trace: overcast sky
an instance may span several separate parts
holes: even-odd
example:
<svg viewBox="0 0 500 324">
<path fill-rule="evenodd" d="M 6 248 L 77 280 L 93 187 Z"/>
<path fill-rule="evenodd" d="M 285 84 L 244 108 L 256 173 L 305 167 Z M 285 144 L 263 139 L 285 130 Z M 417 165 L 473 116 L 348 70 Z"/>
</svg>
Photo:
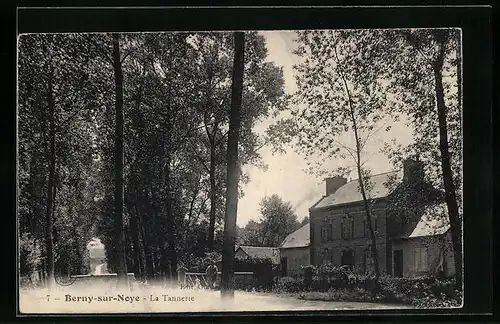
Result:
<svg viewBox="0 0 500 324">
<path fill-rule="evenodd" d="M 321 198 L 325 190 L 325 185 L 322 178 L 318 178 L 304 171 L 307 167 L 304 157 L 296 153 L 292 149 L 288 149 L 286 154 L 280 155 L 273 155 L 269 148 L 264 147 L 259 151 L 268 168 L 266 171 L 253 167 L 245 167 L 250 177 L 250 181 L 244 188 L 244 197 L 239 200 L 237 225 L 244 227 L 249 220 L 258 221 L 260 216 L 259 209 L 259 202 L 263 197 L 277 194 L 285 200 L 290 202 L 295 209 L 299 220 L 308 215 L 308 210 L 315 202 Z M 284 68 L 285 88 L 287 93 L 294 93 L 296 88 L 293 66 L 299 60 L 292 52 L 296 46 L 294 42 L 295 33 L 291 31 L 267 31 L 262 33 L 266 39 L 268 51 L 268 60 Z M 405 125 L 403 117 L 401 122 L 397 124 L 392 124 L 392 129 L 389 133 L 382 132 L 368 148 L 366 153 L 371 156 L 366 166 L 375 174 L 392 171 L 393 169 L 386 156 L 379 152 L 384 142 L 396 136 L 399 143 L 408 144 L 411 140 L 411 129 Z M 350 164 L 350 161 L 338 160 L 325 161 L 325 168 L 333 170 L 337 166 Z M 270 118 L 260 122 L 257 126 L 257 132 L 262 132 L 274 121 Z"/>
</svg>

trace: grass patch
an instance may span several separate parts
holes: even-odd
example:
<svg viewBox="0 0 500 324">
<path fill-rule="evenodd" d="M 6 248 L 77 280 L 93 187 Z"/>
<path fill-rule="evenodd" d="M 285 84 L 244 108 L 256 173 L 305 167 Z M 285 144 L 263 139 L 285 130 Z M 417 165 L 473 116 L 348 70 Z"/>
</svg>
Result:
<svg viewBox="0 0 500 324">
<path fill-rule="evenodd" d="M 300 293 L 297 297 L 304 300 L 325 301 L 348 302 L 386 302 L 382 296 L 373 294 L 372 292 L 361 288 L 356 288 L 351 290 L 349 289 L 331 289 L 327 292 L 323 292 L 311 291 Z"/>
</svg>

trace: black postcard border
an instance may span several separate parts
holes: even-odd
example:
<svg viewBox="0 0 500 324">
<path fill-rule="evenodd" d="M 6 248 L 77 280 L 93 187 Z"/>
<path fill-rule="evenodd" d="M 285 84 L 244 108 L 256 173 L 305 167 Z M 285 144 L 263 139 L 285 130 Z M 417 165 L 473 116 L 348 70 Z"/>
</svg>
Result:
<svg viewBox="0 0 500 324">
<path fill-rule="evenodd" d="M 7 124 L 2 129 L 2 142 L 7 144 L 5 165 L 2 180 L 11 180 L 3 197 L 11 198 L 8 232 L 14 237 L 8 239 L 13 260 L 5 265 L 13 271 L 14 278 L 4 279 L 11 288 L 3 293 L 15 297 L 8 312 L 13 312 L 9 317 L 14 319 L 16 315 L 16 287 L 18 279 L 14 266 L 16 262 L 16 175 L 16 41 L 18 33 L 47 32 L 128 32 L 198 30 L 245 30 L 383 28 L 417 28 L 460 27 L 463 33 L 463 73 L 464 181 L 464 223 L 465 301 L 463 309 L 449 310 L 425 310 L 426 314 L 434 314 L 438 316 L 435 320 L 442 321 L 470 319 L 468 314 L 486 314 L 492 311 L 493 300 L 492 259 L 493 254 L 492 228 L 493 194 L 492 107 L 493 103 L 492 90 L 492 9 L 486 6 L 467 7 L 463 6 L 375 7 L 263 7 L 139 7 L 123 9 L 98 7 L 92 8 L 77 7 L 61 9 L 27 8 L 15 10 L 14 22 L 18 28 L 8 36 L 11 52 L 2 51 L 3 57 L 9 56 L 11 65 L 1 70 L 8 71 L 11 77 L 7 84 L 11 84 L 10 104 L 1 111 L 7 115 L 1 120 Z M 421 310 L 411 310 L 402 315 L 397 311 L 291 312 L 182 314 L 136 314 L 73 316 L 20 317 L 16 320 L 38 321 L 83 320 L 91 316 L 93 321 L 120 320 L 165 320 L 169 317 L 175 321 L 216 319 L 221 321 L 272 318 L 279 320 L 317 320 L 322 316 L 326 320 L 372 321 L 381 319 L 391 321 L 425 320 L 428 316 Z"/>
</svg>

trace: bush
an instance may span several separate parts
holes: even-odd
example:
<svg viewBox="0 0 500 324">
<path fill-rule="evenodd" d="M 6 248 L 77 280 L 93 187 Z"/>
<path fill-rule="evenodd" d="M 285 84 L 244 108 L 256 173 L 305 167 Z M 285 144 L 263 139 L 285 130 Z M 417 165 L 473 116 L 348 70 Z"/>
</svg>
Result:
<svg viewBox="0 0 500 324">
<path fill-rule="evenodd" d="M 324 264 L 322 265 L 316 266 L 312 266 L 313 270 L 313 274 L 317 276 L 330 278 L 341 279 L 346 279 L 349 274 L 352 274 L 352 270 L 347 266 L 337 266 L 330 264 Z"/>
<path fill-rule="evenodd" d="M 37 271 L 41 266 L 41 250 L 39 245 L 37 245 L 34 237 L 27 233 L 23 233 L 20 238 L 19 244 L 20 256 L 20 275 L 28 277 L 33 273 Z"/>
<path fill-rule="evenodd" d="M 274 289 L 276 292 L 280 292 L 295 293 L 303 291 L 306 289 L 304 281 L 302 278 L 284 277 L 282 277 L 278 279 Z"/>
<path fill-rule="evenodd" d="M 273 279 L 277 273 L 278 269 L 277 265 L 273 264 L 269 259 L 246 259 L 236 258 L 235 271 L 240 272 L 253 272 L 256 279 L 255 288 L 267 289 L 271 289 L 273 285 Z"/>
<path fill-rule="evenodd" d="M 366 279 L 361 280 L 362 276 L 353 272 L 348 266 L 336 266 L 329 264 L 321 265 L 316 267 L 312 265 L 312 281 L 310 285 L 312 290 L 319 291 L 327 291 L 332 288 L 339 289 L 353 289 L 359 285 L 360 280 L 364 282 Z"/>
<path fill-rule="evenodd" d="M 301 295 L 303 299 L 324 300 L 363 301 L 367 302 L 374 301 L 380 301 L 396 303 L 403 303 L 417 307 L 435 308 L 450 307 L 457 307 L 461 305 L 462 296 L 453 279 L 445 279 L 441 280 L 434 277 L 398 278 L 387 276 L 380 277 L 377 283 L 375 276 L 367 275 L 362 275 L 355 273 L 347 267 L 341 267 L 329 265 L 323 265 L 316 267 L 312 266 L 312 281 L 307 285 L 303 278 L 297 278 L 283 277 L 278 280 L 275 288 L 276 292 L 298 293 L 303 291 Z"/>
<path fill-rule="evenodd" d="M 444 279 L 446 280 L 439 280 L 433 277 L 404 278 L 382 277 L 380 279 L 381 296 L 384 300 L 389 301 L 406 303 L 418 307 L 457 307 L 461 305 L 462 295 L 456 288 L 454 280 Z"/>
</svg>

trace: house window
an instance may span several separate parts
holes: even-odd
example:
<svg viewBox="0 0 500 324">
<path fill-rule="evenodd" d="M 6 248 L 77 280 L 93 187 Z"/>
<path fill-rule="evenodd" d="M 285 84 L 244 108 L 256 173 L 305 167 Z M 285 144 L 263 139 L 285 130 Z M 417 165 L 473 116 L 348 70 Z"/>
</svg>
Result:
<svg viewBox="0 0 500 324">
<path fill-rule="evenodd" d="M 324 264 L 328 264 L 329 262 L 329 251 L 328 249 L 324 249 L 323 256 L 323 261 L 322 263 Z"/>
<path fill-rule="evenodd" d="M 323 223 L 321 226 L 321 242 L 326 242 L 328 238 L 328 225 L 327 223 Z"/>
<path fill-rule="evenodd" d="M 328 229 L 327 238 L 328 241 L 333 241 L 333 223 L 330 221 L 328 225 Z"/>
<path fill-rule="evenodd" d="M 363 229 L 364 237 L 370 237 L 369 228 L 367 224 L 365 217 L 363 220 Z M 378 232 L 378 226 L 377 217 L 374 217 L 372 214 L 372 221 L 373 229 L 375 236 Z"/>
<path fill-rule="evenodd" d="M 414 253 L 414 266 L 416 271 L 427 271 L 427 250 L 428 249 L 419 247 L 420 248 L 415 248 Z"/>
<path fill-rule="evenodd" d="M 354 236 L 354 220 L 352 216 L 347 216 L 342 219 L 342 225 L 341 223 L 342 229 L 342 238 L 345 239 L 353 238 Z"/>
</svg>

